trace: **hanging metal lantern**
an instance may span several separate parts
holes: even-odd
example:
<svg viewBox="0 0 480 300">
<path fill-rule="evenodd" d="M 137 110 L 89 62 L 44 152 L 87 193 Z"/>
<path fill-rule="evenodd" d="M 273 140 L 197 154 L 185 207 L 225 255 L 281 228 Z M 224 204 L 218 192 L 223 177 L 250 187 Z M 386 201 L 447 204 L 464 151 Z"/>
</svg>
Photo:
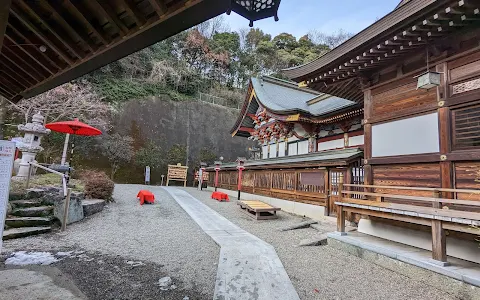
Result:
<svg viewBox="0 0 480 300">
<path fill-rule="evenodd" d="M 275 21 L 279 20 L 277 13 L 280 2 L 280 0 L 231 0 L 231 9 L 238 14 L 250 20 L 249 26 L 253 28 L 253 22 L 265 18 L 274 17 Z M 229 12 L 226 13 L 229 14 Z"/>
</svg>

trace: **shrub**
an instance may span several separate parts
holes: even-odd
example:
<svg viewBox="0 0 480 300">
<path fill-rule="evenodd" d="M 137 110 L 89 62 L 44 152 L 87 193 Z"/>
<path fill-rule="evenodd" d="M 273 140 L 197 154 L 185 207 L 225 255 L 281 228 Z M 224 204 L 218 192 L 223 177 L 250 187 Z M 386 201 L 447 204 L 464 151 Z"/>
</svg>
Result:
<svg viewBox="0 0 480 300">
<path fill-rule="evenodd" d="M 111 201 L 113 200 L 112 196 L 114 187 L 114 183 L 109 177 L 106 173 L 99 171 L 84 171 L 81 176 L 83 180 L 84 184 L 85 195 L 87 198 L 98 199 L 103 199 L 107 201 Z"/>
</svg>

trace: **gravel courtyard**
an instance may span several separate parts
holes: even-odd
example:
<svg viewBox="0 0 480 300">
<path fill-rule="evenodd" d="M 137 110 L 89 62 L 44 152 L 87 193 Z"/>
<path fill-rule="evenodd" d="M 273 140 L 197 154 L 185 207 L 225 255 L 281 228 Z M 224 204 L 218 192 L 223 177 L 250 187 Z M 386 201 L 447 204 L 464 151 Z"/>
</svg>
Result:
<svg viewBox="0 0 480 300">
<path fill-rule="evenodd" d="M 152 186 L 146 187 L 156 195 L 157 204 L 140 206 L 135 199 L 136 193 L 145 186 L 139 185 L 116 185 L 114 195 L 116 202 L 109 205 L 103 212 L 78 223 L 70 225 L 64 233 L 56 233 L 21 239 L 4 241 L 3 254 L 18 250 L 57 251 L 82 250 L 95 260 L 66 259 L 54 265 L 72 277 L 80 290 L 90 299 L 182 299 L 185 295 L 192 299 L 212 299 L 219 252 L 219 248 L 162 188 Z M 274 246 L 287 272 L 301 299 L 455 299 L 450 295 L 358 258 L 327 246 L 297 247 L 301 240 L 315 235 L 318 231 L 311 228 L 280 232 L 278 228 L 301 222 L 303 218 L 280 211 L 278 220 L 256 221 L 243 214 L 234 201 L 225 203 L 210 199 L 210 192 L 186 188 L 189 193 L 240 227 Z M 161 291 L 155 283 L 163 276 L 170 276 L 177 288 L 171 291 Z M 135 267 L 124 263 L 129 260 L 141 261 L 145 264 Z M 335 229 L 332 223 L 321 224 L 327 232 Z M 102 260 L 104 272 L 98 271 L 97 260 Z"/>
</svg>

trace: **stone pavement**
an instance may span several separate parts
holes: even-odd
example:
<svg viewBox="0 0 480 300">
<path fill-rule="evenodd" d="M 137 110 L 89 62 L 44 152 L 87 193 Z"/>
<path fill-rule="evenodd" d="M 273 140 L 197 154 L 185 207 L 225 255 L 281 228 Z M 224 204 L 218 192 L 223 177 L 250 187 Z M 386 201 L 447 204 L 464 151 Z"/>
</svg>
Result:
<svg viewBox="0 0 480 300">
<path fill-rule="evenodd" d="M 86 298 L 76 287 L 72 282 L 70 282 L 62 272 L 56 268 L 45 266 L 39 266 L 26 269 L 4 269 L 0 270 L 0 300 L 11 300 L 15 299 L 30 300 L 46 299 L 51 300 L 85 300 Z"/>
<path fill-rule="evenodd" d="M 288 276 L 274 248 L 269 244 L 240 228 L 192 196 L 188 192 L 172 187 L 164 188 L 190 216 L 221 248 L 216 280 L 215 287 L 214 300 L 245 300 L 264 299 L 299 300 L 299 297 Z"/>
</svg>

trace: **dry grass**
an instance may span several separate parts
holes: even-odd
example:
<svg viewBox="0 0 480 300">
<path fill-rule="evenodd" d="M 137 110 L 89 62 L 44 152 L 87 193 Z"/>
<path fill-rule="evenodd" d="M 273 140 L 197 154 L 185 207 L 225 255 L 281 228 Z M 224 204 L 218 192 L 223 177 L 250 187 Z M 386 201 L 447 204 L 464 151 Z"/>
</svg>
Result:
<svg viewBox="0 0 480 300">
<path fill-rule="evenodd" d="M 29 185 L 29 188 L 43 187 L 50 186 L 56 186 L 60 187 L 62 185 L 61 176 L 54 174 L 40 174 L 31 177 Z M 26 182 L 23 180 L 11 180 L 10 193 L 18 194 L 26 192 L 25 186 Z M 84 192 L 84 185 L 82 181 L 78 179 L 70 179 L 69 186 L 73 188 L 71 189 L 76 192 Z"/>
</svg>

